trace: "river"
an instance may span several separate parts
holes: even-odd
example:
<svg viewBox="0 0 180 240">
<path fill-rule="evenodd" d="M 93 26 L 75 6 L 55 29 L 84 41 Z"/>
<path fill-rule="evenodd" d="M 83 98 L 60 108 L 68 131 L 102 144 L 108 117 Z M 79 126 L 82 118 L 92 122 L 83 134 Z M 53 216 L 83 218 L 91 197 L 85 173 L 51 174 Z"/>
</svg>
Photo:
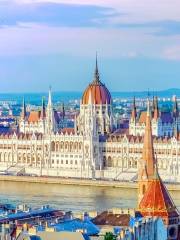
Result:
<svg viewBox="0 0 180 240">
<path fill-rule="evenodd" d="M 6 182 L 0 181 L 0 203 L 22 204 L 26 204 L 33 207 L 38 207 L 43 205 L 48 204 L 53 207 L 67 211 L 71 210 L 72 211 L 77 212 L 97 210 L 98 211 L 102 211 L 106 209 L 117 208 L 135 208 L 137 203 L 137 191 L 134 189 L 126 189 L 106 187 L 99 187 L 77 186 L 50 184 L 29 183 L 17 182 Z M 171 192 L 172 197 L 176 205 L 180 208 L 180 191 Z"/>
</svg>

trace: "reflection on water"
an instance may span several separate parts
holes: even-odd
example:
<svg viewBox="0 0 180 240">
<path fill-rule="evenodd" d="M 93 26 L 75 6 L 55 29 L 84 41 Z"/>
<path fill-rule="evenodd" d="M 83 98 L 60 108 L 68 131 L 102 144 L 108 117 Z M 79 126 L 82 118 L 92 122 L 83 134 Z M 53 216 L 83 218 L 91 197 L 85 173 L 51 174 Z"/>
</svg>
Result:
<svg viewBox="0 0 180 240">
<path fill-rule="evenodd" d="M 123 207 L 128 208 L 132 208 L 136 207 L 136 197 L 137 195 L 136 190 L 132 189 L 109 188 L 105 187 L 99 187 L 77 186 L 60 185 L 56 184 L 46 184 L 24 183 L 0 182 L 0 202 L 5 203 L 20 204 L 25 203 L 31 206 L 41 206 L 45 204 L 48 204 L 52 206 L 63 210 L 82 211 L 96 210 L 99 211 L 116 207 L 120 208 Z M 171 194 L 176 204 L 180 207 L 180 191 Z"/>
</svg>

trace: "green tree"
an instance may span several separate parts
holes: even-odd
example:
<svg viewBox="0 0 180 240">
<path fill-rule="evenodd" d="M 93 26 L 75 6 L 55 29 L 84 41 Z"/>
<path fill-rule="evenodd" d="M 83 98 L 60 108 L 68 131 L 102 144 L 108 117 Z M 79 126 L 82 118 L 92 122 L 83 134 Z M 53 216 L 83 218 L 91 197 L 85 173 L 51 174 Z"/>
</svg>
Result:
<svg viewBox="0 0 180 240">
<path fill-rule="evenodd" d="M 116 237 L 112 234 L 114 233 L 109 232 L 107 233 L 106 234 L 104 238 L 104 240 L 116 240 Z"/>
</svg>

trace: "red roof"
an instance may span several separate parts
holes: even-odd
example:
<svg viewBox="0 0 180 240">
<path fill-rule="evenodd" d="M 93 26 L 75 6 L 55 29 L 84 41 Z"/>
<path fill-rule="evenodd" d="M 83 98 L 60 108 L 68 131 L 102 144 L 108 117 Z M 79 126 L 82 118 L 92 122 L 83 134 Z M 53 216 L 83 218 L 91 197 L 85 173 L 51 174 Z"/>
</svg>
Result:
<svg viewBox="0 0 180 240">
<path fill-rule="evenodd" d="M 144 123 L 145 125 L 146 121 L 146 117 L 147 113 L 144 111 L 142 112 L 141 113 L 139 119 L 139 123 L 143 124 Z"/>
<path fill-rule="evenodd" d="M 83 95 L 82 100 L 82 104 L 89 104 L 89 100 L 91 99 L 92 103 L 95 104 L 110 104 L 111 102 L 111 95 L 109 91 L 104 84 L 103 85 L 100 81 L 98 82 L 94 82 L 88 86 Z"/>
<path fill-rule="evenodd" d="M 40 111 L 36 112 L 37 111 L 34 111 L 30 112 L 28 119 L 28 122 L 33 122 L 31 123 L 38 122 L 39 121 L 41 113 Z"/>
<path fill-rule="evenodd" d="M 155 179 L 150 182 L 148 188 L 143 197 L 139 205 L 139 209 L 142 215 L 145 216 L 155 216 L 164 218 L 164 217 L 168 218 L 169 217 L 178 217 L 179 215 L 179 213 L 165 186 L 159 176 L 158 175 Z"/>
<path fill-rule="evenodd" d="M 75 132 L 74 128 L 64 128 L 59 132 L 65 134 L 67 133 L 68 134 L 73 134 L 74 136 Z"/>
</svg>

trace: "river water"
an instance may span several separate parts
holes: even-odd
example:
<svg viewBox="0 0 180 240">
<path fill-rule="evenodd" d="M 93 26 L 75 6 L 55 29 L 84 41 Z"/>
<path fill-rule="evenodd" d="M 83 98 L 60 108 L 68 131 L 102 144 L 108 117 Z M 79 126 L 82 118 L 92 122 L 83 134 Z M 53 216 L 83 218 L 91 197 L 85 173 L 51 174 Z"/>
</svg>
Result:
<svg viewBox="0 0 180 240">
<path fill-rule="evenodd" d="M 0 203 L 22 204 L 24 203 L 30 206 L 34 207 L 38 207 L 43 205 L 48 204 L 53 207 L 67 211 L 71 210 L 75 212 L 91 211 L 92 210 L 102 211 L 106 209 L 117 208 L 135 208 L 137 203 L 137 191 L 134 189 L 125 189 L 106 187 L 97 187 L 79 186 L 75 186 L 52 184 L 24 183 L 10 182 L 6 182 L 0 181 Z M 171 192 L 171 195 L 176 205 L 180 208 L 180 190 L 175 192 Z"/>
</svg>

